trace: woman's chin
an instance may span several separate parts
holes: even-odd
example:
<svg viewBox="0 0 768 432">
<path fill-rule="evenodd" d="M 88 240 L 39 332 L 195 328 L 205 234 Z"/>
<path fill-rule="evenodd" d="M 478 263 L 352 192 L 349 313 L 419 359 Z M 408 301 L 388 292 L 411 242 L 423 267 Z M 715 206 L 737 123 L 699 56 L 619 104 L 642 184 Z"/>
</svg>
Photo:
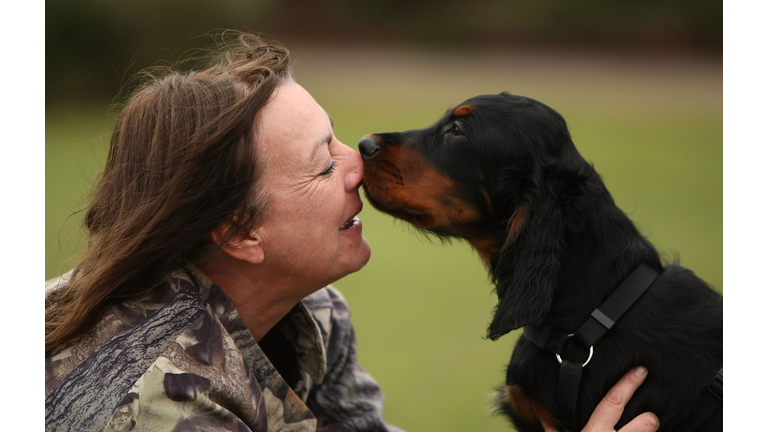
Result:
<svg viewBox="0 0 768 432">
<path fill-rule="evenodd" d="M 371 247 L 365 238 L 361 236 L 360 241 L 355 249 L 357 250 L 349 257 L 348 264 L 346 267 L 348 271 L 342 277 L 360 270 L 367 264 L 371 256 Z"/>
</svg>

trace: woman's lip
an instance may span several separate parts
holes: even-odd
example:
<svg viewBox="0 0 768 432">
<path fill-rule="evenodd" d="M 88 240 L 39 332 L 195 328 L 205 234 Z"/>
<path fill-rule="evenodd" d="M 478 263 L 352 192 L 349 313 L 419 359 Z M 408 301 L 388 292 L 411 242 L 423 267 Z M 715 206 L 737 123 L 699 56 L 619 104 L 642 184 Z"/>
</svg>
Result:
<svg viewBox="0 0 768 432">
<path fill-rule="evenodd" d="M 345 230 L 350 228 L 356 224 L 360 224 L 360 220 L 357 215 L 362 211 L 363 207 L 362 200 L 360 200 L 358 209 L 353 213 L 352 217 L 347 220 L 341 225 L 340 230 Z"/>
</svg>

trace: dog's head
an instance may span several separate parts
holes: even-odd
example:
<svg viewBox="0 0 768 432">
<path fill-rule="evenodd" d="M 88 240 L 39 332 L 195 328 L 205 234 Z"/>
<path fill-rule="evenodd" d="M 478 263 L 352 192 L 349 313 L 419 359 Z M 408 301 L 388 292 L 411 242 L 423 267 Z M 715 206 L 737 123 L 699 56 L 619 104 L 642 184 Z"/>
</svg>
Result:
<svg viewBox="0 0 768 432">
<path fill-rule="evenodd" d="M 437 235 L 467 239 L 478 251 L 491 272 L 499 301 L 487 335 L 495 339 L 522 325 L 540 322 L 547 314 L 556 288 L 560 253 L 566 226 L 562 212 L 564 202 L 581 193 L 586 179 L 592 175 L 593 169 L 576 151 L 564 120 L 558 113 L 540 102 L 525 97 L 503 94 L 474 97 L 451 109 L 436 123 L 424 129 L 367 135 L 360 140 L 359 147 L 364 163 L 364 190 L 373 207 Z"/>
</svg>

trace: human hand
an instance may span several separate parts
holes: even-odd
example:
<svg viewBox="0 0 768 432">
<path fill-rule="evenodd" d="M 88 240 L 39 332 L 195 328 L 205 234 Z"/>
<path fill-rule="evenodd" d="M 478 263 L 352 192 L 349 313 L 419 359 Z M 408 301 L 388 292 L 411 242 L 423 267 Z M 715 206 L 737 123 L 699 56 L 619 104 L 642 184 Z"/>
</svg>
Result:
<svg viewBox="0 0 768 432">
<path fill-rule="evenodd" d="M 641 366 L 633 369 L 624 375 L 621 379 L 606 395 L 593 412 L 583 432 L 603 432 L 608 431 L 615 432 L 614 428 L 621 416 L 625 406 L 636 390 L 643 382 L 647 376 L 647 369 Z M 659 421 L 655 414 L 647 412 L 637 416 L 629 423 L 619 430 L 619 432 L 653 432 L 659 429 Z M 558 432 L 554 427 L 544 425 L 545 432 Z"/>
</svg>

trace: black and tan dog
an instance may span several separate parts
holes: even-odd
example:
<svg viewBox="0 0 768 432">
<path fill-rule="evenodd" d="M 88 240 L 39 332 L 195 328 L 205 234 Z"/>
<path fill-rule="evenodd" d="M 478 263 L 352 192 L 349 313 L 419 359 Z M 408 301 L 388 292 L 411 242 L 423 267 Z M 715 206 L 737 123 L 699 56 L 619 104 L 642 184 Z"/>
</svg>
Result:
<svg viewBox="0 0 768 432">
<path fill-rule="evenodd" d="M 722 297 L 688 270 L 677 265 L 663 266 L 655 247 L 640 234 L 630 219 L 617 207 L 599 175 L 577 152 L 562 116 L 544 104 L 528 98 L 506 94 L 473 97 L 446 113 L 440 120 L 425 129 L 368 135 L 358 143 L 364 162 L 364 191 L 374 207 L 439 236 L 467 239 L 481 255 L 497 288 L 498 302 L 487 336 L 494 340 L 513 330 L 525 326 L 525 337 L 519 338 L 507 371 L 506 385 L 500 392 L 499 405 L 520 431 L 541 431 L 543 423 L 562 429 L 581 430 L 599 401 L 628 369 L 645 364 L 651 374 L 629 403 L 617 428 L 646 410 L 658 414 L 663 431 L 722 430 Z M 584 336 L 585 326 L 598 328 L 598 337 Z"/>
</svg>

